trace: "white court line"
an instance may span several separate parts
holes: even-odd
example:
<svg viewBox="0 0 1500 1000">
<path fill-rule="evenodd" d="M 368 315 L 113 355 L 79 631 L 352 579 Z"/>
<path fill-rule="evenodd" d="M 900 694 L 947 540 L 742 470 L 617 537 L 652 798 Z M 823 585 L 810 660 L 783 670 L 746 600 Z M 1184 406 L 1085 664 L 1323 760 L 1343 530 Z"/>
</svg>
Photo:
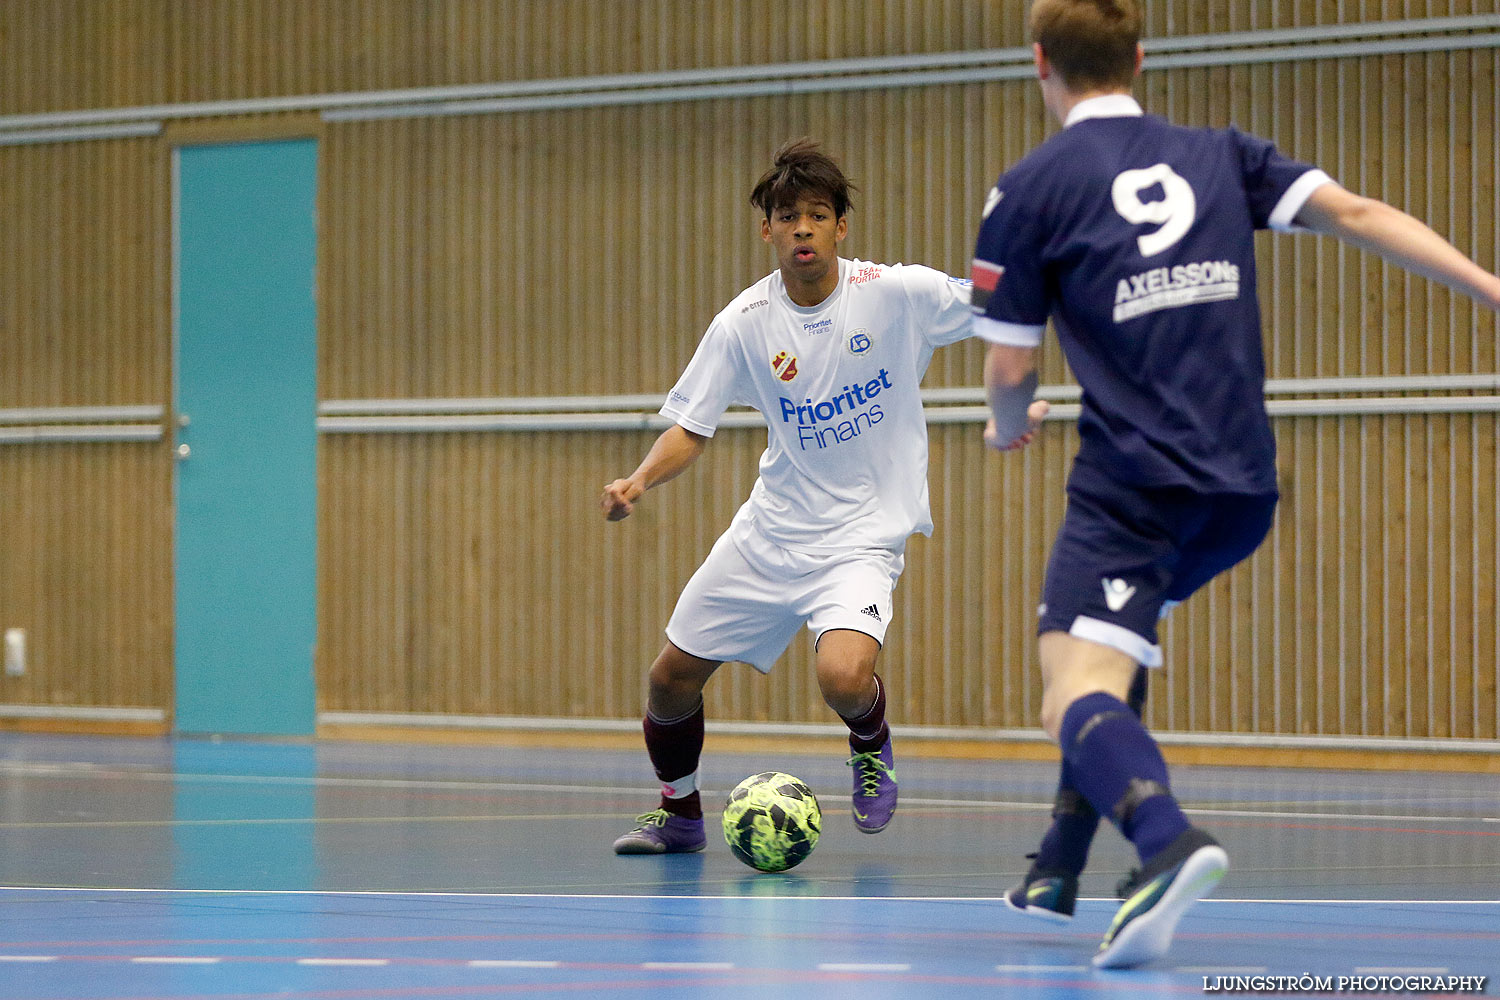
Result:
<svg viewBox="0 0 1500 1000">
<path fill-rule="evenodd" d="M 179 819 L 137 820 L 48 821 L 0 823 L 0 829 L 113 829 L 138 828 L 241 827 L 308 824 L 313 825 L 341 825 L 407 823 L 534 822 L 613 819 L 620 816 L 618 812 L 596 813 L 537 814 L 533 813 L 445 814 L 414 816 L 321 817 L 308 815 L 273 818 L 236 818 L 193 820 Z"/>
<path fill-rule="evenodd" d="M 213 783 L 278 784 L 304 786 L 435 789 L 455 791 L 500 791 L 619 796 L 657 794 L 658 788 L 632 788 L 463 780 L 410 779 L 189 774 L 119 770 L 76 769 L 45 765 L 0 764 L 0 773 L 55 775 L 83 778 L 133 778 L 155 781 Z M 1500 817 L 1446 816 L 1320 811 L 1241 810 L 1186 806 L 1183 811 L 1189 814 L 1226 817 L 1348 820 L 1355 819 L 1433 823 L 1476 822 L 1500 823 Z M 943 807 L 1045 811 L 1052 809 L 1052 802 L 1001 800 L 922 798 L 903 797 L 903 804 L 909 807 Z M 728 790 L 703 789 L 704 795 L 726 795 Z M 412 817 L 376 817 L 395 822 Z M 86 825 L 111 825 L 105 821 Z"/>
<path fill-rule="evenodd" d="M 0 774 L 10 774 L 109 779 L 130 778 L 149 781 L 184 783 L 219 783 L 340 787 L 398 788 L 417 788 L 459 791 L 571 792 L 580 794 L 631 795 L 659 792 L 659 788 L 632 788 L 466 780 L 351 778 L 322 776 L 258 775 L 230 775 L 122 770 L 83 770 L 37 767 L 33 765 L 0 764 Z M 722 794 L 706 788 L 708 794 Z"/>
<path fill-rule="evenodd" d="M 735 969 L 734 963 L 729 962 L 645 962 L 640 964 L 640 968 L 648 970 L 673 971 L 723 971 Z"/>
<path fill-rule="evenodd" d="M 1472 816 L 1443 816 L 1345 811 L 1239 809 L 1189 805 L 1182 805 L 1182 811 L 1189 814 L 1238 818 L 1362 820 L 1435 823 L 1500 822 L 1500 817 Z M 902 805 L 921 807 L 951 807 L 1044 810 L 1052 810 L 1053 804 L 1029 801 L 956 799 L 928 799 L 903 796 Z"/>
<path fill-rule="evenodd" d="M 597 820 L 618 817 L 620 813 L 498 813 L 378 816 L 324 817 L 306 815 L 271 818 L 169 819 L 139 820 L 89 820 L 0 822 L 0 829 L 113 829 L 155 827 L 241 827 L 297 824 L 340 825 L 494 822 L 525 822 Z M 1276 820 L 1316 820 L 1350 822 L 1395 822 L 1413 824 L 1500 823 L 1500 818 L 1387 814 L 1304 812 L 1184 808 L 1184 813 L 1203 816 Z M 1019 810 L 1040 811 L 1053 808 L 1049 805 L 1014 802 L 972 802 L 967 804 L 970 811 Z M 935 805 L 947 808 L 955 803 L 906 798 L 902 803 L 909 809 Z"/>
<path fill-rule="evenodd" d="M 910 963 L 820 963 L 815 967 L 817 971 L 835 973 L 908 973 L 914 968 Z M 293 962 L 300 966 L 331 967 L 383 967 L 402 960 L 367 958 L 280 958 L 271 961 Z M 1449 967 L 1391 967 L 1367 966 L 1353 968 L 1352 973 L 1357 976 L 1441 976 L 1450 974 Z M 525 960 L 473 960 L 446 964 L 462 964 L 472 968 L 543 969 L 571 968 L 574 964 L 555 961 Z M 641 962 L 636 968 L 654 971 L 733 971 L 736 967 L 733 962 Z M 1177 966 L 1170 971 L 1177 974 L 1226 976 L 1264 974 L 1269 970 L 1264 966 Z M 1077 974 L 1089 971 L 1085 965 L 1054 965 L 998 964 L 993 967 L 995 972 L 1015 974 Z M 128 963 L 146 965 L 209 965 L 227 961 L 221 957 L 178 956 L 140 956 L 127 959 Z M 0 962 L 49 963 L 59 961 L 59 956 L 17 956 L 0 956 Z M 74 955 L 66 957 L 76 961 L 95 962 L 103 956 Z"/>
<path fill-rule="evenodd" d="M 838 902 L 966 903 L 991 905 L 1003 903 L 1003 896 L 747 896 L 732 894 L 658 894 L 435 891 L 365 890 L 226 889 L 46 886 L 0 886 L 0 892 L 191 895 L 238 897 L 269 896 L 347 898 L 388 898 L 494 900 L 632 900 L 653 901 L 676 900 L 731 900 L 749 903 Z M 1231 898 L 1209 897 L 1199 904 L 1229 905 L 1244 903 L 1368 906 L 1457 905 L 1500 906 L 1500 899 L 1441 899 L 1421 900 L 1403 899 Z M 1080 901 L 1119 903 L 1116 897 L 1080 897 Z"/>
<path fill-rule="evenodd" d="M 911 969 L 910 964 L 904 963 L 822 963 L 817 966 L 818 971 L 835 972 L 905 972 Z"/>
</svg>

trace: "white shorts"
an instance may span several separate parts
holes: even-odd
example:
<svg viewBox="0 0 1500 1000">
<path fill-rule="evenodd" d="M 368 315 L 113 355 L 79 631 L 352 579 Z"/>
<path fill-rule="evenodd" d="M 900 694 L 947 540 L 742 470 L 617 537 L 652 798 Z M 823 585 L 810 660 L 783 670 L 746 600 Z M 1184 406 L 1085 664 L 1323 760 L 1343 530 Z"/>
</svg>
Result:
<svg viewBox="0 0 1500 1000">
<path fill-rule="evenodd" d="M 805 622 L 816 639 L 831 629 L 847 629 L 863 632 L 882 644 L 893 610 L 892 594 L 904 566 L 904 553 L 885 549 L 855 549 L 831 555 L 811 555 L 782 548 L 752 532 L 748 541 L 734 541 L 728 531 L 719 538 L 705 561 L 686 584 L 666 628 L 667 638 L 682 651 L 707 660 L 746 662 L 766 674 Z"/>
</svg>

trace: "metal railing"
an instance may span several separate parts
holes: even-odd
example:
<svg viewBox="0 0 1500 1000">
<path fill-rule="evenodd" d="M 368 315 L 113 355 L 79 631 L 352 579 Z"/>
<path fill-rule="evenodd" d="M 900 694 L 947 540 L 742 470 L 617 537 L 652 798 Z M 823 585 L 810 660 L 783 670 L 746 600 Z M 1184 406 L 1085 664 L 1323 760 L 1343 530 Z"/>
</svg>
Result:
<svg viewBox="0 0 1500 1000">
<path fill-rule="evenodd" d="M 529 111 L 955 84 L 1029 78 L 1034 72 L 1030 47 L 1007 48 L 533 80 L 508 81 L 464 85 L 108 108 L 0 116 L 0 145 L 87 140 L 156 134 L 167 120 L 315 111 L 327 122 Z M 1387 21 L 1146 39 L 1147 70 L 1256 64 L 1500 47 L 1500 14 Z"/>
<path fill-rule="evenodd" d="M 665 393 L 579 396 L 370 399 L 327 400 L 318 405 L 317 428 L 320 433 L 541 432 L 663 430 L 672 423 L 657 413 Z M 1273 417 L 1477 413 L 1500 412 L 1500 374 L 1441 374 L 1433 375 L 1272 379 L 1265 384 L 1267 412 Z M 164 407 L 147 405 L 0 409 L 0 444 L 56 442 L 157 441 L 165 437 Z M 927 420 L 931 424 L 982 423 L 990 417 L 982 387 L 924 389 L 921 395 Z M 1081 390 L 1076 384 L 1039 386 L 1037 395 L 1053 404 L 1048 420 L 1075 420 L 1079 417 Z M 735 409 L 725 413 L 717 425 L 725 429 L 766 426 L 764 416 L 753 410 Z"/>
<path fill-rule="evenodd" d="M 165 407 L 152 405 L 135 406 L 98 406 L 19 408 L 0 409 L 0 444 L 19 444 L 65 442 L 141 441 L 159 441 L 164 433 L 163 418 Z"/>
</svg>

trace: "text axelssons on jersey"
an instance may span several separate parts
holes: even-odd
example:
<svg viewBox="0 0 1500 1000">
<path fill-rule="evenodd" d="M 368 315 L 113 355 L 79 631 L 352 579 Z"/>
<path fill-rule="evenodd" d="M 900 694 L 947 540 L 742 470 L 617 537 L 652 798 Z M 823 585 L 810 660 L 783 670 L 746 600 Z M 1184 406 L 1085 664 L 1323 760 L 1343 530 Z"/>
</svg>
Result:
<svg viewBox="0 0 1500 1000">
<path fill-rule="evenodd" d="M 1198 263 L 1157 268 L 1118 281 L 1113 317 L 1115 322 L 1122 322 L 1150 312 L 1198 303 L 1238 298 L 1240 273 L 1238 266 L 1228 261 L 1206 261 Z"/>
<path fill-rule="evenodd" d="M 844 386 L 842 391 L 824 400 L 815 402 L 807 397 L 801 405 L 785 397 L 779 398 L 783 422 L 797 424 L 799 442 L 803 450 L 813 447 L 820 449 L 839 444 L 857 437 L 865 430 L 882 421 L 884 414 L 880 406 L 872 401 L 884 390 L 892 388 L 888 370 L 881 368 L 876 377 L 866 382 Z"/>
</svg>

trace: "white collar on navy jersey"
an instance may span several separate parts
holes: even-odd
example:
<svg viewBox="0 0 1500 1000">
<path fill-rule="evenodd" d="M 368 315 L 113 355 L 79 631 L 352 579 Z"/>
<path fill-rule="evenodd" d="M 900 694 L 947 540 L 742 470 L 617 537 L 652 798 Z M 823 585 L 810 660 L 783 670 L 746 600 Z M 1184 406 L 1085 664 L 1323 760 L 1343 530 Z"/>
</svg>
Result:
<svg viewBox="0 0 1500 1000">
<path fill-rule="evenodd" d="M 1064 128 L 1071 126 L 1080 121 L 1091 118 L 1122 117 L 1142 116 L 1143 110 L 1130 94 L 1108 94 L 1083 100 L 1071 109 L 1064 123 Z"/>
</svg>

